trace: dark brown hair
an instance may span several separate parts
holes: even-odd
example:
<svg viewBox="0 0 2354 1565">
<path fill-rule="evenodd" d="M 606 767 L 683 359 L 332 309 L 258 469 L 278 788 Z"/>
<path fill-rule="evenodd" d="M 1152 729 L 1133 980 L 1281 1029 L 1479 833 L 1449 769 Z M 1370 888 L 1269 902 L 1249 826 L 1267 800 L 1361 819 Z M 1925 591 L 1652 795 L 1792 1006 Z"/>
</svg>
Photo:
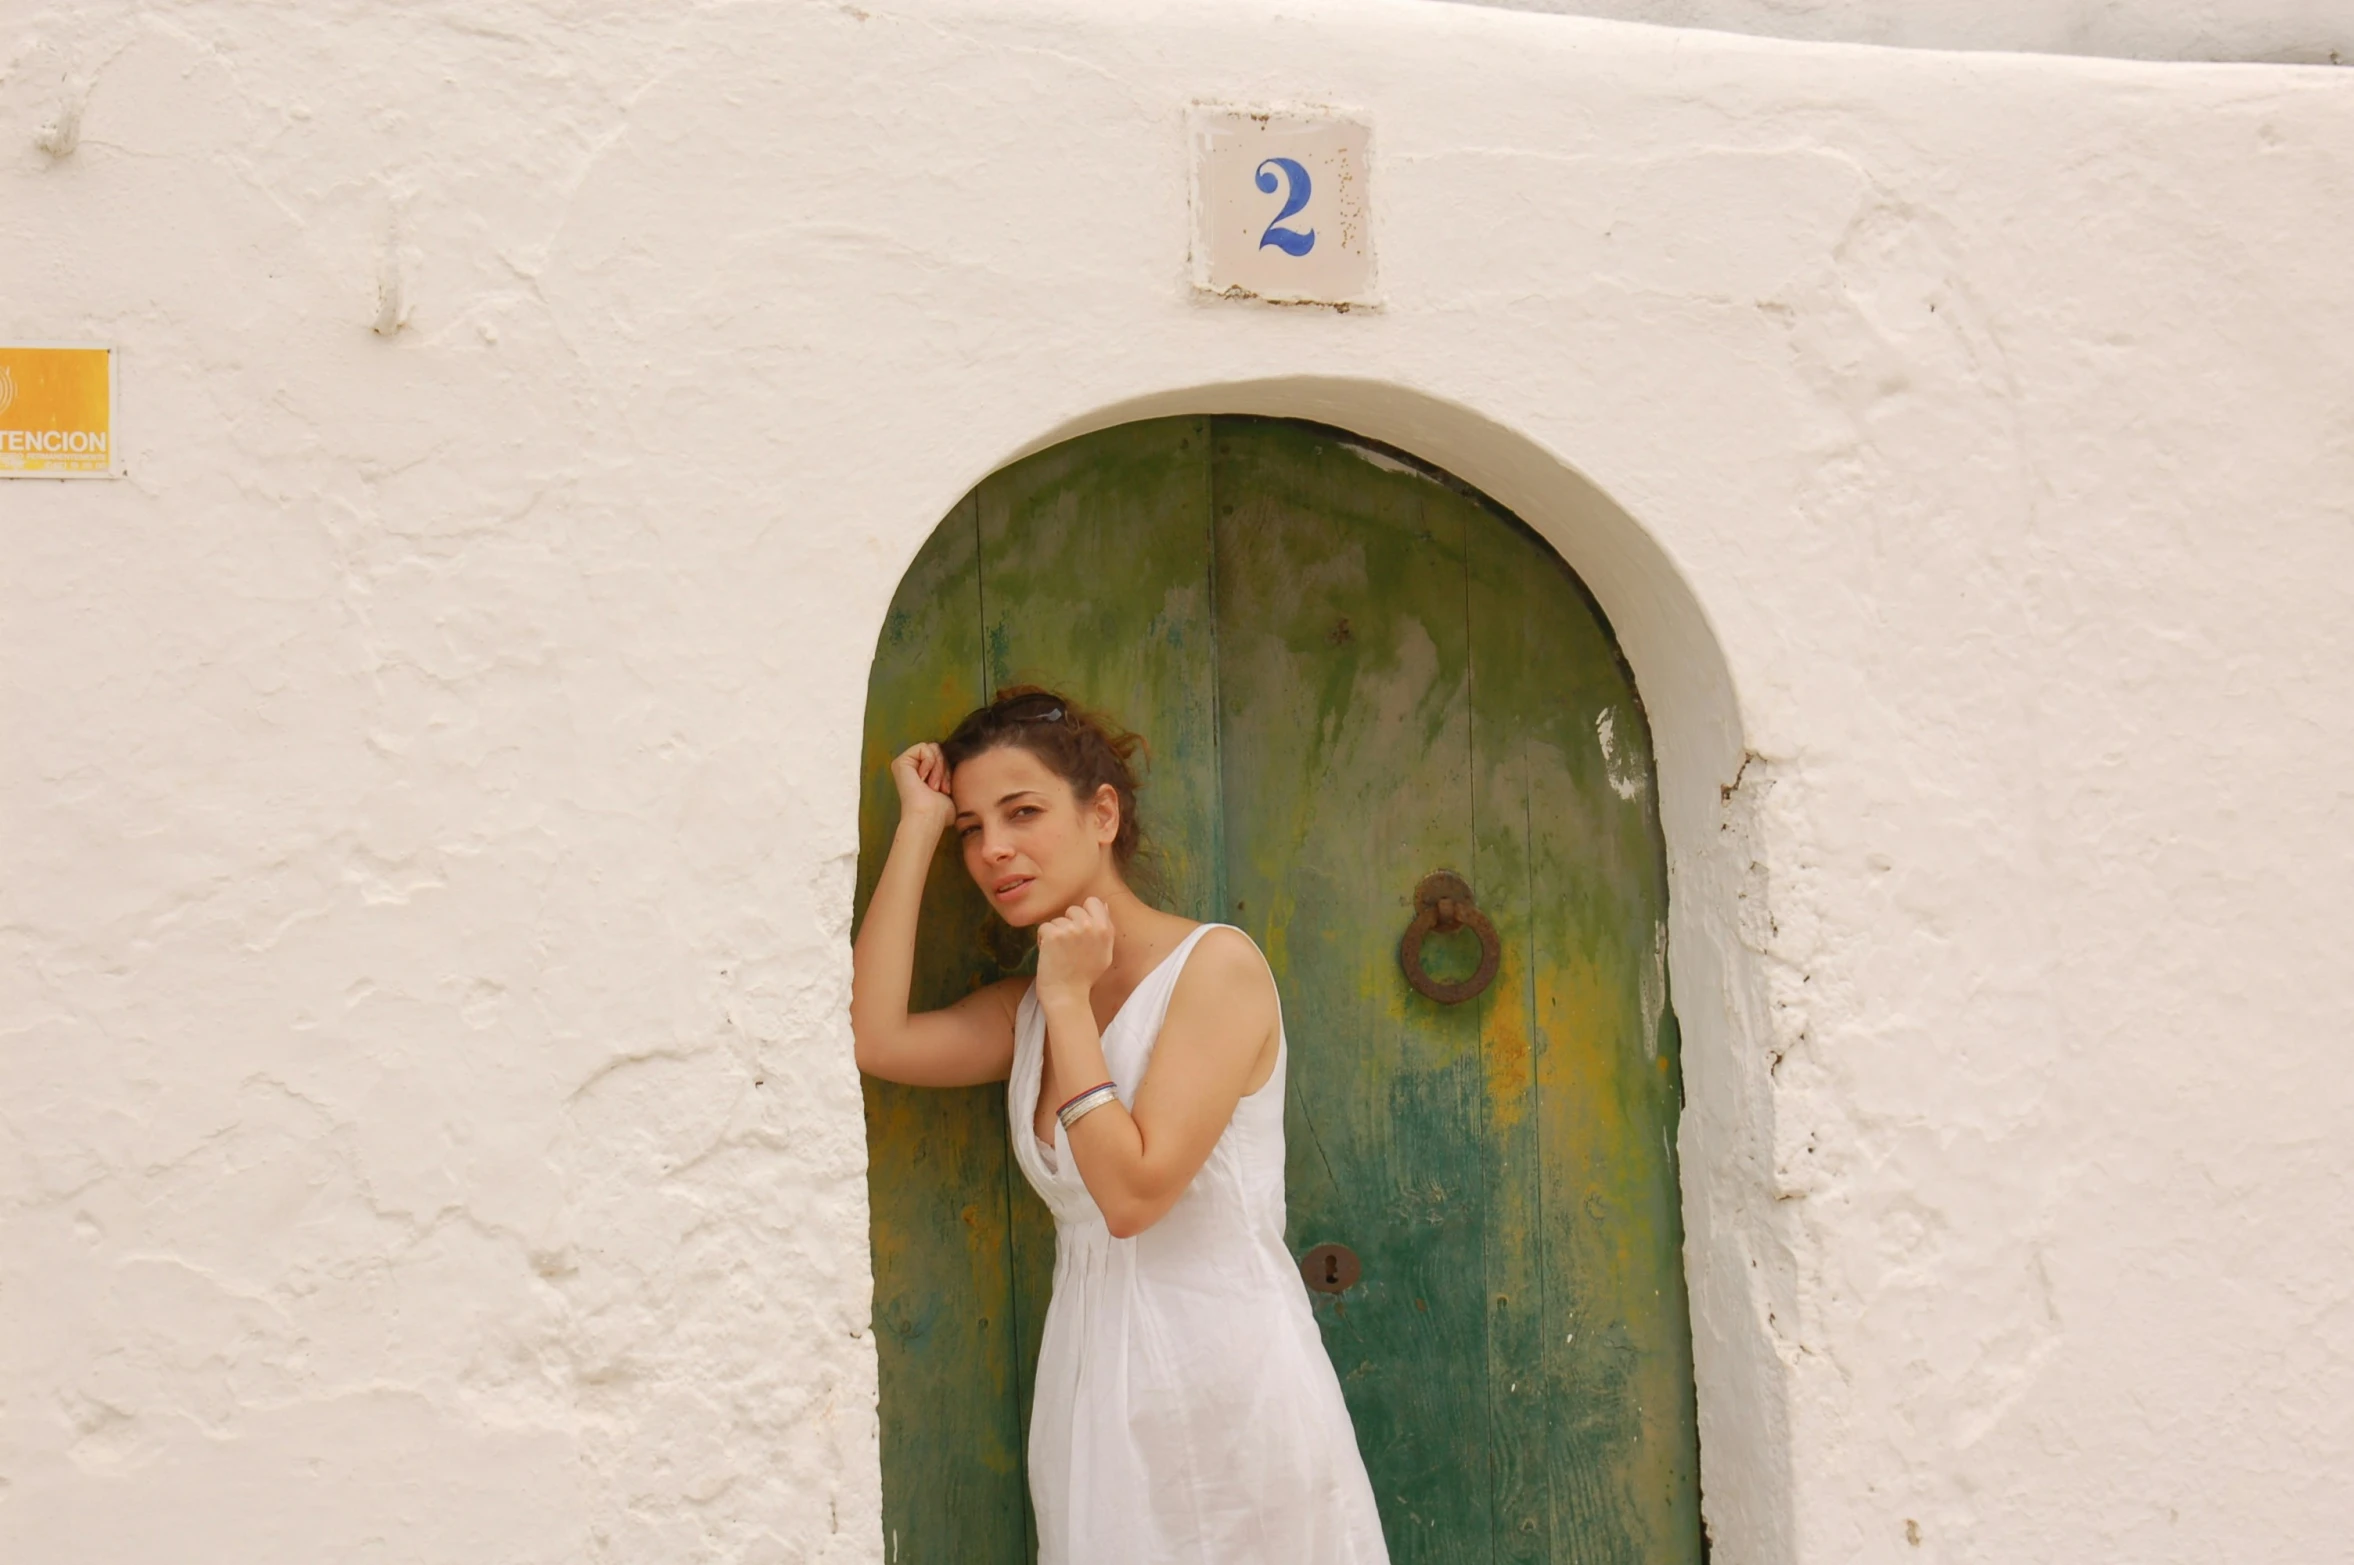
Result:
<svg viewBox="0 0 2354 1565">
<path fill-rule="evenodd" d="M 1146 755 L 1142 739 L 1054 692 L 1032 684 L 999 688 L 993 701 L 967 715 L 942 743 L 943 758 L 952 771 L 966 760 L 1001 747 L 1017 747 L 1031 754 L 1069 783 L 1083 805 L 1108 783 L 1116 791 L 1120 823 L 1112 847 L 1117 863 L 1125 872 L 1141 846 L 1141 827 L 1136 804 L 1138 762 Z"/>
</svg>

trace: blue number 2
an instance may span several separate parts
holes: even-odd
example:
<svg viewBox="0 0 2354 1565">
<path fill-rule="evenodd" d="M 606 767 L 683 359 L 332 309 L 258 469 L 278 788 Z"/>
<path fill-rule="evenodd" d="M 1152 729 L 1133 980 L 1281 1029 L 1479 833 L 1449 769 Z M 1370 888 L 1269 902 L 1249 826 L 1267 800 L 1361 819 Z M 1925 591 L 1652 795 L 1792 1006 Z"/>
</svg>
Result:
<svg viewBox="0 0 2354 1565">
<path fill-rule="evenodd" d="M 1256 170 L 1255 183 L 1260 192 L 1273 194 L 1279 185 L 1274 170 L 1280 169 L 1289 188 L 1286 202 L 1263 232 L 1259 248 L 1275 245 L 1291 257 L 1305 256 L 1312 248 L 1317 237 L 1314 229 L 1302 232 L 1278 226 L 1287 218 L 1300 211 L 1310 199 L 1312 186 L 1308 171 L 1298 162 L 1289 158 L 1273 157 L 1263 161 Z"/>
</svg>

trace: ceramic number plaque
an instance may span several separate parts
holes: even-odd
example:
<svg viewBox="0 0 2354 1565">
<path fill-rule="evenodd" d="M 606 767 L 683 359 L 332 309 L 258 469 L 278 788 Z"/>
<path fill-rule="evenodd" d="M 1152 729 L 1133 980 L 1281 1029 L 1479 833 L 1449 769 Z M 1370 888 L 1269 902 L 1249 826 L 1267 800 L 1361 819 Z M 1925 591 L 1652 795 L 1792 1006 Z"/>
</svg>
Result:
<svg viewBox="0 0 2354 1565">
<path fill-rule="evenodd" d="M 1341 118 L 1199 106 L 1190 115 L 1193 162 L 1193 284 L 1211 294 L 1348 307 L 1374 303 L 1372 240 L 1367 181 L 1367 127 Z"/>
</svg>

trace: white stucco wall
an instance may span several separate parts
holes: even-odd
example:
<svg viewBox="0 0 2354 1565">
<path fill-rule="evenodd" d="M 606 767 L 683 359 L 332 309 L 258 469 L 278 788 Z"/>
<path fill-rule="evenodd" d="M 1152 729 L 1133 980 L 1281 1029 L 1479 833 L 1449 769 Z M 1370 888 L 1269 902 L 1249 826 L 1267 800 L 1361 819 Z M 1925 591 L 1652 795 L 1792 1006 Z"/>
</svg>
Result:
<svg viewBox="0 0 2354 1565">
<path fill-rule="evenodd" d="M 2354 64 L 2354 0 L 1454 0 L 1463 3 L 1812 41 L 1918 48 L 2036 52 L 2158 60 L 2244 61 L 2269 63 Z"/>
<path fill-rule="evenodd" d="M 2354 1446 L 2354 1086 L 2348 1078 L 2354 547 L 2354 76 L 2325 69 L 2173 66 L 1801 46 L 1447 5 L 802 4 L 706 8 L 16 5 L 0 35 L 0 337 L 119 344 L 125 481 L 0 484 L 0 1559 L 191 1564 L 880 1559 L 861 1126 L 843 1010 L 860 713 L 873 634 L 901 567 L 950 501 L 1013 452 L 1139 411 L 1238 407 L 1333 417 L 1437 459 L 1519 509 L 1585 573 L 1622 632 L 1660 736 L 1690 1109 L 1683 1139 L 1709 1521 L 1723 1563 L 2340 1559 Z M 1192 99 L 1333 102 L 1369 120 L 1383 309 L 1345 314 L 1195 299 L 1185 287 L 1184 109 Z"/>
</svg>

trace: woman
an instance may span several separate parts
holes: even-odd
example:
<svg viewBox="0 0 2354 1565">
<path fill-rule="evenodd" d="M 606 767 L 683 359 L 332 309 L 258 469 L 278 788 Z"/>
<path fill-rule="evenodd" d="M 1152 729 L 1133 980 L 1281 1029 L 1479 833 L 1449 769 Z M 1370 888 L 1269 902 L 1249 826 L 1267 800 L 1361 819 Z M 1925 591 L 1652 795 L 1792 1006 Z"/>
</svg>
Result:
<svg viewBox="0 0 2354 1565">
<path fill-rule="evenodd" d="M 1028 1465 L 1044 1565 L 1387 1565 L 1374 1502 L 1341 1393 L 1283 1236 L 1283 1033 L 1273 977 L 1252 941 L 1231 926 L 1199 924 L 1148 905 L 1127 882 L 1140 837 L 1131 761 L 1138 743 L 1052 693 L 1023 686 L 969 715 L 942 744 L 917 743 L 892 763 L 902 817 L 855 946 L 852 1018 L 859 1067 L 886 1080 L 939 1087 L 1006 1080 L 1016 1159 L 1057 1220 L 1057 1262 L 1036 1380 Z M 1038 932 L 1037 977 L 1003 979 L 940 1011 L 910 1015 L 908 999 L 922 888 L 941 833 L 954 826 L 966 867 L 999 917 Z"/>
</svg>

